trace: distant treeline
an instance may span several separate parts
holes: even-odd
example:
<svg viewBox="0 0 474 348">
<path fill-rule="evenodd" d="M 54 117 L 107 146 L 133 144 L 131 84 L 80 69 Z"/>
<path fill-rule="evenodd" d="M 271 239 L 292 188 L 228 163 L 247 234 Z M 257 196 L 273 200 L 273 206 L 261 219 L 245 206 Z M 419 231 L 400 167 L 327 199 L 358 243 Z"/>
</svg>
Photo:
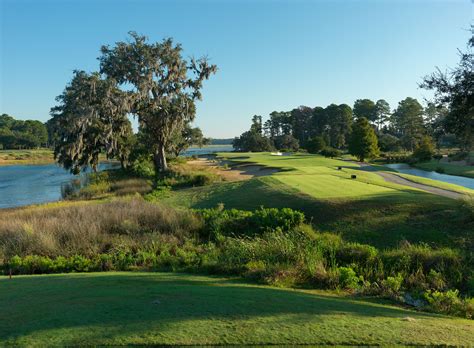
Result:
<svg viewBox="0 0 474 348">
<path fill-rule="evenodd" d="M 7 114 L 2 114 L 0 117 L 0 149 L 28 149 L 48 146 L 48 132 L 45 124 L 36 120 L 18 120 Z"/>
<path fill-rule="evenodd" d="M 430 75 L 424 77 L 418 87 L 434 91 L 434 98 L 424 108 L 416 98 L 408 97 L 398 103 L 397 107 L 393 110 L 384 98 L 377 101 L 366 99 L 357 99 L 352 107 L 346 104 L 310 107 L 301 106 L 290 111 L 273 111 L 264 123 L 261 115 L 255 115 L 252 119 L 252 124 L 249 130 L 233 140 L 233 146 L 239 151 L 268 151 L 273 149 L 294 151 L 301 147 L 317 153 L 322 149 L 329 149 L 331 154 L 335 154 L 339 150 L 348 149 L 351 154 L 361 151 L 369 156 L 376 156 L 379 151 L 414 151 L 421 150 L 425 160 L 433 154 L 433 147 L 452 146 L 459 147 L 466 156 L 474 146 L 474 69 L 474 25 L 471 29 L 473 34 L 469 40 L 466 52 L 460 52 L 460 61 L 456 67 L 445 72 L 438 69 Z"/>
<path fill-rule="evenodd" d="M 236 138 L 233 143 L 236 148 L 243 151 L 267 151 L 273 148 L 280 149 L 296 150 L 300 147 L 310 148 L 315 138 L 329 147 L 342 150 L 348 147 L 351 134 L 353 130 L 355 121 L 360 118 L 366 118 L 376 132 L 379 145 L 382 151 L 413 151 L 427 135 L 439 146 L 446 144 L 452 146 L 457 145 L 457 139 L 446 131 L 442 124 L 449 110 L 430 104 L 424 108 L 416 99 L 408 97 L 399 103 L 397 108 L 392 111 L 389 104 L 382 99 L 375 102 L 369 99 L 360 99 L 355 101 L 353 107 L 346 104 L 331 104 L 326 107 L 315 107 L 301 106 L 290 111 L 271 112 L 267 121 L 263 122 L 262 116 L 256 115 L 252 118 L 252 125 L 249 131 Z"/>
<path fill-rule="evenodd" d="M 232 145 L 234 139 L 230 138 L 228 139 L 211 139 L 210 144 L 211 145 Z"/>
</svg>

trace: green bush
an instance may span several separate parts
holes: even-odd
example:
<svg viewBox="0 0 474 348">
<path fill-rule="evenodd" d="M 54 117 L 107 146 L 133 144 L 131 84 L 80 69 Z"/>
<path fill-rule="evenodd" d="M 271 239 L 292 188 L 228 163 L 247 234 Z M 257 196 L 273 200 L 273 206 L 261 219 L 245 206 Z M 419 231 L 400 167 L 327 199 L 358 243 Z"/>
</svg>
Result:
<svg viewBox="0 0 474 348">
<path fill-rule="evenodd" d="M 353 290 L 357 289 L 358 288 L 360 283 L 364 281 L 362 277 L 358 277 L 355 271 L 350 267 L 338 267 L 337 272 L 338 270 L 339 278 L 339 286 L 344 289 Z"/>
<path fill-rule="evenodd" d="M 204 239 L 217 240 L 221 236 L 250 236 L 259 235 L 266 231 L 270 231 L 278 229 L 286 231 L 303 223 L 305 218 L 303 213 L 289 208 L 278 209 L 274 208 L 262 208 L 258 209 L 253 212 L 233 209 L 227 210 L 217 208 L 215 209 L 204 209 L 195 211 L 204 219 L 204 226 L 201 235 Z"/>
<path fill-rule="evenodd" d="M 150 179 L 155 177 L 155 172 L 154 165 L 149 155 L 139 155 L 132 163 L 130 169 L 134 175 L 138 176 L 139 177 Z"/>
<path fill-rule="evenodd" d="M 428 304 L 428 309 L 439 313 L 443 313 L 452 315 L 461 316 L 468 318 L 472 318 L 474 314 L 474 299 L 470 298 L 464 299 L 459 298 L 459 290 L 449 290 L 444 292 L 435 290 L 428 290 L 422 295 Z"/>
<path fill-rule="evenodd" d="M 428 161 L 433 157 L 434 153 L 434 145 L 430 136 L 424 136 L 420 143 L 415 149 L 413 153 L 413 158 L 420 162 L 427 161 Z"/>
<path fill-rule="evenodd" d="M 384 294 L 393 297 L 399 295 L 403 282 L 403 277 L 401 273 L 399 273 L 395 276 L 389 276 L 381 282 L 383 295 Z"/>
<path fill-rule="evenodd" d="M 339 150 L 329 147 L 325 147 L 324 149 L 320 151 L 321 152 L 319 153 L 325 157 L 331 158 L 340 157 L 342 154 L 343 153 Z"/>
<path fill-rule="evenodd" d="M 326 146 L 326 143 L 323 137 L 319 136 L 317 136 L 312 138 L 307 142 L 305 147 L 309 153 L 316 154 L 323 150 Z"/>
<path fill-rule="evenodd" d="M 422 290 L 428 286 L 425 274 L 429 274 L 432 270 L 444 274 L 448 285 L 454 287 L 459 287 L 463 279 L 462 273 L 463 269 L 463 265 L 462 258 L 458 251 L 447 248 L 434 249 L 426 245 L 407 245 L 399 248 L 385 251 L 379 254 L 384 266 L 385 272 L 392 275 L 400 272 L 406 275 L 406 285 L 412 284 L 413 286 L 420 285 Z"/>
</svg>

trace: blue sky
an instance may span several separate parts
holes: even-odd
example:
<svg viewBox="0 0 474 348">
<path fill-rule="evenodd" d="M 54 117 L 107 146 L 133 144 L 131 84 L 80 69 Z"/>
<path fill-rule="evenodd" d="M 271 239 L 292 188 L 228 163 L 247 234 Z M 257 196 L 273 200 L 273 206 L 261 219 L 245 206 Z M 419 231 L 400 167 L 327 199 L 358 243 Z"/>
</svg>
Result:
<svg viewBox="0 0 474 348">
<path fill-rule="evenodd" d="M 50 108 L 55 105 L 55 97 L 60 94 L 76 69 L 91 71 L 98 70 L 99 46 L 125 40 L 130 29 L 145 34 L 154 42 L 170 36 L 183 45 L 186 55 L 207 55 L 219 68 L 218 74 L 205 84 L 203 91 L 204 99 L 198 105 L 196 124 L 202 128 L 207 137 L 232 137 L 247 129 L 253 114 L 266 116 L 274 110 L 289 110 L 300 105 L 325 106 L 331 103 L 352 103 L 357 98 L 385 99 L 394 107 L 403 97 L 412 96 L 420 100 L 431 95 L 417 86 L 423 76 L 433 71 L 436 65 L 443 69 L 458 63 L 457 48 L 464 49 L 469 36 L 468 28 L 473 19 L 473 5 L 470 0 L 436 1 L 407 0 L 391 1 L 282 1 L 260 0 L 223 1 L 73 0 L 0 0 L 1 42 L 0 113 L 7 113 L 19 118 L 48 120 Z"/>
</svg>

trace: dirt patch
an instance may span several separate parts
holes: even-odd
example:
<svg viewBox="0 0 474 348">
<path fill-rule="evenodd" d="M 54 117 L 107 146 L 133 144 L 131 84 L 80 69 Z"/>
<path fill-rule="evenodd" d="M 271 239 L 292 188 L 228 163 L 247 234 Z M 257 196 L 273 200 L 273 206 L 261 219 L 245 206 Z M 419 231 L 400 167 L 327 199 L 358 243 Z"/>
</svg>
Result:
<svg viewBox="0 0 474 348">
<path fill-rule="evenodd" d="M 232 164 L 230 163 L 232 162 L 223 160 L 215 160 L 203 158 L 199 158 L 199 159 L 186 162 L 190 165 L 195 166 L 204 166 L 213 168 L 213 171 L 220 176 L 226 181 L 236 181 L 247 180 L 251 178 L 256 177 L 264 176 L 273 174 L 279 171 L 279 169 L 267 167 L 259 165 L 245 163 L 232 166 L 227 168 L 226 165 Z"/>
</svg>

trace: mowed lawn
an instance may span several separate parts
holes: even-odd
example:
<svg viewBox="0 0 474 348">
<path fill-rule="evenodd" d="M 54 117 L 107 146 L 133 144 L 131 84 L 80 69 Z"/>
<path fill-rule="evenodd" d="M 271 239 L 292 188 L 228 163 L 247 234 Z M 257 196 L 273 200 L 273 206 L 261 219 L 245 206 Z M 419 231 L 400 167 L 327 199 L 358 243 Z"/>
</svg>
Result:
<svg viewBox="0 0 474 348">
<path fill-rule="evenodd" d="M 372 196 L 376 197 L 391 196 L 397 193 L 401 193 L 405 195 L 420 193 L 420 190 L 387 182 L 373 171 L 365 171 L 355 163 L 327 158 L 317 155 L 309 155 L 299 154 L 291 156 L 275 156 L 264 153 L 230 153 L 221 155 L 235 163 L 244 162 L 250 162 L 281 169 L 283 171 L 274 175 L 274 177 L 284 183 L 318 199 L 363 199 Z M 474 190 L 467 189 L 456 185 L 449 185 L 449 189 L 456 190 L 457 187 L 461 192 L 474 194 Z M 430 185 L 442 188 L 447 188 L 443 183 L 430 180 Z M 388 168 L 375 165 L 375 169 L 393 171 Z M 352 179 L 350 175 L 356 175 L 356 179 Z"/>
<path fill-rule="evenodd" d="M 249 210 L 257 209 L 262 206 L 279 208 L 288 207 L 303 211 L 309 221 L 319 230 L 340 233 L 345 239 L 369 244 L 379 247 L 395 247 L 403 240 L 415 243 L 424 242 L 436 247 L 447 246 L 468 249 L 474 246 L 474 237 L 471 232 L 474 228 L 474 222 L 471 215 L 463 207 L 462 202 L 432 194 L 405 186 L 389 183 L 374 172 L 364 171 L 354 163 L 326 158 L 316 155 L 276 156 L 258 153 L 222 153 L 221 156 L 232 160 L 232 163 L 257 163 L 268 167 L 279 168 L 281 171 L 270 176 L 257 177 L 246 181 L 217 183 L 209 186 L 178 190 L 162 200 L 172 205 L 196 208 L 212 208 L 223 202 L 225 207 Z M 350 179 L 353 174 L 357 175 L 357 179 Z M 375 169 L 386 170 L 382 167 Z"/>
<path fill-rule="evenodd" d="M 86 274 L 23 276 L 0 280 L 0 345 L 12 344 L 26 346 L 81 345 L 174 344 L 333 344 L 366 345 L 379 344 L 428 345 L 432 344 L 469 345 L 474 341 L 474 321 L 412 311 L 374 301 L 354 299 L 320 291 L 283 289 L 247 284 L 233 279 L 168 273 L 94 273 Z"/>
</svg>

